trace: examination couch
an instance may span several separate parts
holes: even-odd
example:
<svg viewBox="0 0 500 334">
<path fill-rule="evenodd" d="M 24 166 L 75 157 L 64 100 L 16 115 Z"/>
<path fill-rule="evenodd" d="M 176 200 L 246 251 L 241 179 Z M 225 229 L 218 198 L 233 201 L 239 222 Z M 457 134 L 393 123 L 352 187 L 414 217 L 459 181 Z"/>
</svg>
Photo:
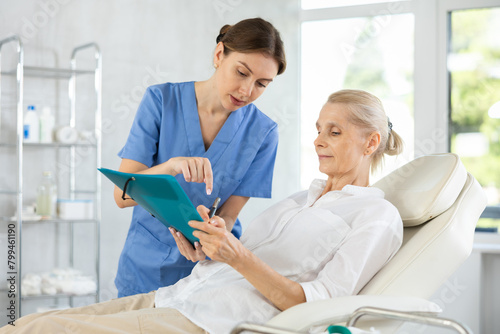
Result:
<svg viewBox="0 0 500 334">
<path fill-rule="evenodd" d="M 465 261 L 472 251 L 475 227 L 480 216 L 486 205 L 486 197 L 481 187 L 472 175 L 468 173 L 456 154 L 445 153 L 422 156 L 397 169 L 373 185 L 383 190 L 387 199 L 397 207 L 403 219 L 404 227 L 403 245 L 398 252 L 368 283 L 357 296 L 348 296 L 314 302 L 300 304 L 281 313 L 265 324 L 242 323 L 233 329 L 232 333 L 250 332 L 261 333 L 307 333 L 312 329 L 323 334 L 329 325 L 336 324 L 368 329 L 375 328 L 381 333 L 393 333 L 406 321 L 428 325 L 446 327 L 461 333 L 471 333 L 466 325 L 450 319 L 443 319 L 438 316 L 441 310 L 439 305 L 428 300 L 433 294 L 456 270 Z M 364 318 L 357 322 L 360 317 Z"/>
</svg>

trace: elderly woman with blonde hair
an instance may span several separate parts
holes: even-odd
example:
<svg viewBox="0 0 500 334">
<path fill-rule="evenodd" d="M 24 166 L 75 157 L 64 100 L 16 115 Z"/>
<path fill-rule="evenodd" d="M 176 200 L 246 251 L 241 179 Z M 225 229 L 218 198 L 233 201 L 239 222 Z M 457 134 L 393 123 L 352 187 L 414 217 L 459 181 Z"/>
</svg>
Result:
<svg viewBox="0 0 500 334">
<path fill-rule="evenodd" d="M 314 180 L 309 189 L 292 195 L 267 209 L 252 222 L 239 240 L 226 230 L 224 220 L 218 216 L 208 219 L 208 209 L 202 206 L 197 208 L 204 221 L 190 221 L 190 225 L 198 230 L 193 234 L 200 239 L 201 249 L 194 249 L 183 236 L 172 231 L 183 255 L 193 261 L 209 258 L 198 263 L 191 274 L 174 285 L 161 288 L 154 292 L 127 297 L 85 307 L 26 316 L 0 331 L 11 329 L 14 333 L 53 333 L 72 328 L 81 332 L 104 333 L 228 333 L 238 322 L 247 321 L 264 323 L 281 311 L 301 303 L 356 294 L 381 269 L 400 247 L 402 240 L 402 221 L 396 208 L 385 199 L 383 191 L 369 185 L 370 170 L 379 167 L 385 154 L 394 155 L 402 151 L 402 140 L 392 128 L 379 99 L 367 92 L 356 90 L 342 90 L 331 95 L 323 107 L 316 124 L 318 135 L 314 143 L 318 157 L 320 171 L 326 175 L 326 180 Z"/>
</svg>

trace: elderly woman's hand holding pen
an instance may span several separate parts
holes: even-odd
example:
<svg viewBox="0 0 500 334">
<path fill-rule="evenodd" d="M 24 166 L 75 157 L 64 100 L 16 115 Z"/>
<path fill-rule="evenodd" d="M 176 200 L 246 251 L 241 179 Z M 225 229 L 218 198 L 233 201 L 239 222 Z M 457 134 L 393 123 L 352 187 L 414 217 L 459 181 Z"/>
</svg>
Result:
<svg viewBox="0 0 500 334">
<path fill-rule="evenodd" d="M 229 231 L 226 228 L 224 219 L 218 216 L 214 216 L 214 217 L 205 222 L 195 221 L 190 221 L 189 225 L 197 230 L 192 234 L 200 240 L 200 242 L 202 251 L 211 259 L 217 261 L 226 263 L 232 265 L 236 262 L 239 255 L 245 248 L 237 238 Z"/>
<path fill-rule="evenodd" d="M 221 199 L 217 197 L 212 207 L 209 209 L 202 205 L 198 206 L 197 209 L 203 221 L 193 221 L 189 222 L 189 225 L 202 231 L 206 231 L 206 226 L 210 226 L 219 230 L 223 230 L 231 234 L 231 233 L 227 231 L 225 221 L 220 217 L 214 217 Z M 193 262 L 204 260 L 207 257 L 206 248 L 198 242 L 194 242 L 194 247 L 182 234 L 173 228 L 169 228 L 178 246 L 180 253 L 188 259 Z M 196 232 L 192 234 L 199 239 L 198 233 L 206 234 L 208 232 Z M 199 223 L 195 226 L 200 226 L 200 228 L 194 226 L 190 223 Z M 212 234 L 215 230 L 211 230 Z"/>
</svg>

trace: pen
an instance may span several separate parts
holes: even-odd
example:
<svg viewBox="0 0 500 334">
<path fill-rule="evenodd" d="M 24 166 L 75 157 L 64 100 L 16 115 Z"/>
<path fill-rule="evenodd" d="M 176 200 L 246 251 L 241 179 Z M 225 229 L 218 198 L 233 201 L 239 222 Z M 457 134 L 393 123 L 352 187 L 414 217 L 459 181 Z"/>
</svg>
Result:
<svg viewBox="0 0 500 334">
<path fill-rule="evenodd" d="M 221 198 L 217 197 L 214 202 L 214 203 L 210 209 L 209 214 L 209 219 L 210 219 L 214 216 L 220 202 Z"/>
</svg>

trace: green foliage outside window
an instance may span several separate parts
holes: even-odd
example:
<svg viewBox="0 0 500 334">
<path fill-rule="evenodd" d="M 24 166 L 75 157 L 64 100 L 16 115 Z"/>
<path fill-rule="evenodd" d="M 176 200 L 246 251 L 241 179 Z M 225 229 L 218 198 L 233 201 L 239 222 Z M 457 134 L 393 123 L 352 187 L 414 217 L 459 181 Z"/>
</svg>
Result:
<svg viewBox="0 0 500 334">
<path fill-rule="evenodd" d="M 450 56 L 462 61 L 457 68 L 450 67 L 451 99 L 451 152 L 461 151 L 456 145 L 456 135 L 463 133 L 483 133 L 488 143 L 488 149 L 486 154 L 478 156 L 462 156 L 461 158 L 468 171 L 474 176 L 485 189 L 489 189 L 489 205 L 498 205 L 500 190 L 500 118 L 491 118 L 488 114 L 489 108 L 500 99 L 500 43 L 498 39 L 498 23 L 500 19 L 500 9 L 483 9 L 458 11 L 451 13 L 451 41 Z M 481 219 L 478 226 L 485 227 L 500 226 L 500 219 Z"/>
</svg>

